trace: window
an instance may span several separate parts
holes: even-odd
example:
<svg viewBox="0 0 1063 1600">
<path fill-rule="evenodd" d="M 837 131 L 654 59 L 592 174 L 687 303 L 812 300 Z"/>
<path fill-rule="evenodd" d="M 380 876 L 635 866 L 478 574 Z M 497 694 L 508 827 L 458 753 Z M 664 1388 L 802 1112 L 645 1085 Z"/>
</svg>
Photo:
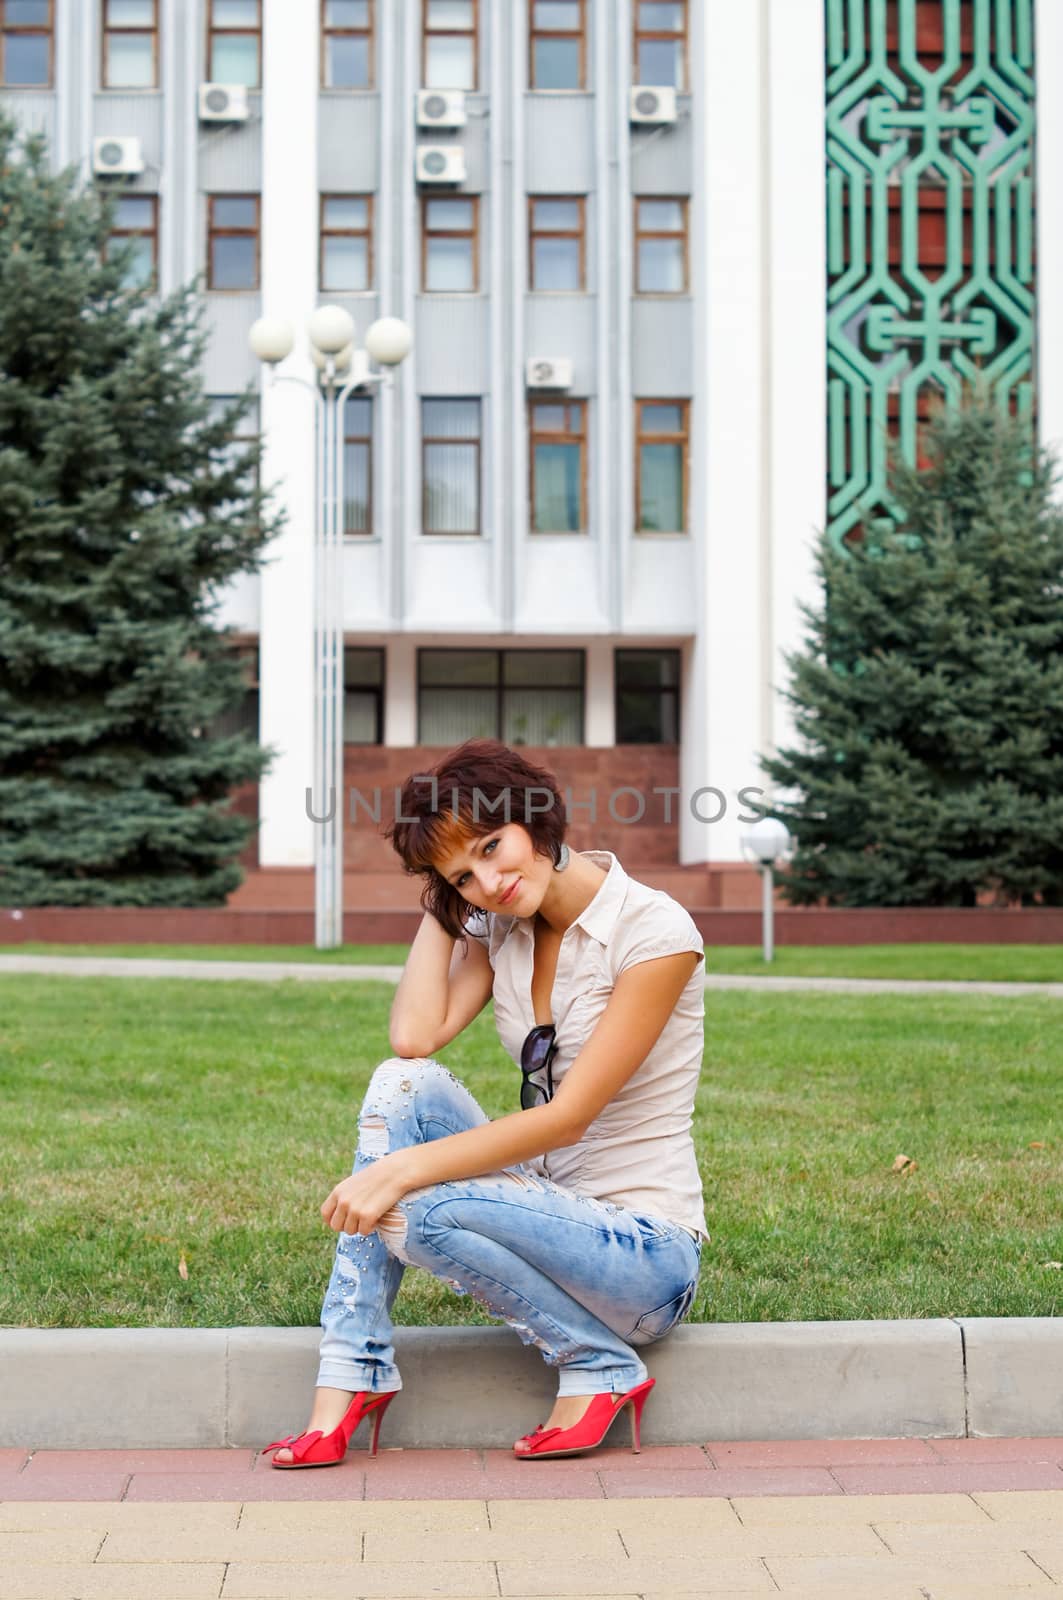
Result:
<svg viewBox="0 0 1063 1600">
<path fill-rule="evenodd" d="M 114 218 L 108 240 L 107 256 L 112 255 L 111 244 L 120 247 L 133 240 L 135 252 L 123 280 L 128 287 L 155 287 L 158 259 L 158 197 L 148 195 L 128 195 L 119 197 L 115 205 Z"/>
<path fill-rule="evenodd" d="M 585 0 L 530 0 L 530 87 L 534 90 L 579 90 L 586 87 L 586 39 Z"/>
<path fill-rule="evenodd" d="M 372 444 L 373 398 L 351 395 L 345 403 L 343 480 L 344 486 L 344 535 L 371 535 L 373 530 L 372 479 Z"/>
<path fill-rule="evenodd" d="M 429 648 L 418 651 L 418 744 L 452 746 L 470 737 L 495 737 L 511 745 L 583 744 L 584 652 L 578 649 L 509 650 Z"/>
<path fill-rule="evenodd" d="M 208 77 L 210 81 L 256 88 L 260 85 L 261 31 L 262 27 L 261 0 L 208 0 Z"/>
<path fill-rule="evenodd" d="M 477 87 L 478 20 L 480 0 L 423 0 L 422 81 L 425 88 L 473 90 Z"/>
<path fill-rule="evenodd" d="M 531 528 L 534 533 L 580 533 L 586 529 L 586 423 L 584 402 L 532 401 L 530 405 Z"/>
<path fill-rule="evenodd" d="M 687 31 L 687 0 L 635 0 L 634 81 L 639 84 L 672 86 L 681 91 L 687 87 L 686 51 Z"/>
<path fill-rule="evenodd" d="M 688 456 L 688 422 L 689 402 L 685 400 L 636 400 L 636 482 L 637 532 L 686 532 Z"/>
<path fill-rule="evenodd" d="M 208 289 L 219 290 L 257 289 L 259 285 L 259 231 L 260 197 L 256 195 L 213 195 L 208 197 L 209 215 L 209 238 Z"/>
<path fill-rule="evenodd" d="M 422 404 L 422 443 L 423 531 L 427 534 L 480 534 L 480 468 L 481 404 L 479 399 L 423 399 Z"/>
<path fill-rule="evenodd" d="M 54 0 L 0 0 L 0 87 L 50 87 L 52 83 L 54 25 Z"/>
<path fill-rule="evenodd" d="M 382 743 L 383 733 L 384 650 L 369 648 L 344 648 L 344 715 L 343 743 L 348 744 L 377 745 Z"/>
<path fill-rule="evenodd" d="M 679 743 L 679 689 L 680 651 L 672 649 L 618 649 L 615 653 L 616 744 L 645 743 Z"/>
<path fill-rule="evenodd" d="M 102 85 L 104 89 L 129 88 L 155 88 L 158 83 L 158 0 L 103 0 L 102 33 Z"/>
<path fill-rule="evenodd" d="M 582 291 L 585 286 L 585 197 L 529 196 L 529 259 L 530 289 L 541 292 Z"/>
<path fill-rule="evenodd" d="M 684 197 L 635 198 L 636 260 L 636 292 L 640 294 L 683 294 L 688 289 L 688 201 Z"/>
<path fill-rule="evenodd" d="M 320 219 L 320 286 L 323 291 L 353 292 L 371 288 L 373 272 L 372 224 L 373 218 L 373 197 L 369 195 L 322 195 Z"/>
<path fill-rule="evenodd" d="M 478 288 L 478 196 L 458 197 L 432 197 L 422 196 L 422 285 L 425 292 L 451 292 L 474 291 Z"/>
<path fill-rule="evenodd" d="M 321 80 L 324 87 L 339 89 L 365 89 L 373 86 L 373 40 L 375 0 L 322 0 L 321 60 Z"/>
</svg>

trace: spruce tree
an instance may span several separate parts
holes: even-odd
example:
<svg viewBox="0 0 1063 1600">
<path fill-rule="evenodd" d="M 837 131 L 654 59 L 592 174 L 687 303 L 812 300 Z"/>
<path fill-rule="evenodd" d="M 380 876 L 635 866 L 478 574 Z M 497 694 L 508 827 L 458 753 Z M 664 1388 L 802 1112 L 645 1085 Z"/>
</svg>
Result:
<svg viewBox="0 0 1063 1600">
<path fill-rule="evenodd" d="M 250 403 L 250 392 L 216 415 L 202 389 L 200 366 L 206 339 L 193 285 L 162 299 L 133 282 L 134 246 L 107 244 L 113 206 L 70 171 L 53 175 L 42 138 L 21 138 L 11 120 L 0 118 L 0 905 L 207 905 L 221 903 L 242 879 L 235 857 L 256 826 L 229 809 L 234 786 L 261 777 L 271 755 L 246 736 L 211 737 L 210 724 L 244 692 L 230 633 L 216 625 L 220 589 L 235 575 L 256 570 L 277 524 L 268 519 L 257 483 L 258 445 L 234 450 L 232 435 Z"/>
<path fill-rule="evenodd" d="M 848 906 L 972 906 L 989 894 L 997 904 L 1063 904 L 1063 515 L 1052 499 L 1056 472 L 1049 455 L 1033 446 L 1029 424 L 1002 414 L 984 391 L 968 391 L 957 406 L 938 409 L 925 431 L 919 471 L 895 460 L 891 480 L 898 521 L 866 529 L 862 541 L 841 552 L 823 537 L 816 553 L 824 600 L 803 610 L 808 627 L 804 649 L 788 660 L 798 742 L 762 763 L 771 780 L 798 796 L 770 807 L 797 834 L 798 848 L 779 878 L 790 901 Z"/>
</svg>

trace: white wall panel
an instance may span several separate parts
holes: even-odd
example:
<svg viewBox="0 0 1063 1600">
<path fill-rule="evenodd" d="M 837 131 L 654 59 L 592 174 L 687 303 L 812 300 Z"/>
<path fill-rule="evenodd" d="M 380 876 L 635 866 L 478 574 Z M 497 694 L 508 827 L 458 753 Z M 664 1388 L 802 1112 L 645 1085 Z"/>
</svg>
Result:
<svg viewBox="0 0 1063 1600">
<path fill-rule="evenodd" d="M 417 541 L 416 554 L 410 575 L 410 603 L 405 622 L 406 631 L 426 630 L 452 632 L 467 629 L 482 631 L 497 625 L 492 589 L 492 553 L 490 545 L 479 539 L 454 539 L 443 536 L 431 536 Z"/>
<path fill-rule="evenodd" d="M 263 866 L 310 865 L 314 859 L 313 826 L 306 814 L 305 791 L 313 783 L 313 548 L 315 517 L 315 456 L 312 395 L 302 388 L 279 381 L 263 385 L 262 416 L 265 445 L 262 481 L 280 485 L 280 502 L 288 514 L 287 524 L 270 546 L 261 584 L 260 730 L 263 743 L 276 745 L 280 752 L 260 789 L 260 859 Z M 263 165 L 270 178 L 262 206 L 262 307 L 264 314 L 293 320 L 301 338 L 316 299 L 318 240 L 317 186 L 307 176 L 317 172 L 315 100 L 318 74 L 317 10 L 310 17 L 284 0 L 264 0 Z M 310 365 L 304 356 L 294 369 L 309 377 Z"/>
<path fill-rule="evenodd" d="M 631 536 L 629 543 L 627 589 L 623 622 L 625 633 L 642 632 L 683 635 L 693 633 L 698 625 L 697 557 L 691 537 Z"/>
</svg>

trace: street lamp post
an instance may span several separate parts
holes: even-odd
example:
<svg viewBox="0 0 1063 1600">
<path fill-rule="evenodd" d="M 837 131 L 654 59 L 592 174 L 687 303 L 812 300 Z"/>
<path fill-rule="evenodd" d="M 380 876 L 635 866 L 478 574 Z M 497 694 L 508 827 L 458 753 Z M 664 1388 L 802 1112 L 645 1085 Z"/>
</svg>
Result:
<svg viewBox="0 0 1063 1600">
<path fill-rule="evenodd" d="M 355 348 L 355 323 L 344 307 L 319 306 L 308 322 L 311 358 L 318 371 L 317 383 L 296 374 L 278 374 L 275 369 L 294 350 L 295 334 L 291 323 L 268 316 L 255 321 L 248 336 L 252 352 L 272 370 L 272 381 L 299 383 L 314 396 L 316 444 L 316 502 L 314 564 L 314 734 L 313 815 L 320 804 L 323 820 L 315 822 L 315 944 L 318 949 L 336 948 L 343 941 L 343 708 L 344 686 L 343 637 L 343 422 L 345 403 L 352 392 L 386 381 L 388 374 L 370 370 L 373 358 L 384 368 L 396 368 L 407 355 L 413 338 L 406 324 L 395 318 L 378 319 L 366 332 L 364 349 Z"/>
<path fill-rule="evenodd" d="M 763 816 L 742 830 L 741 843 L 745 858 L 760 867 L 762 875 L 762 935 L 763 957 L 766 964 L 774 960 L 774 885 L 773 870 L 776 862 L 792 851 L 794 841 L 785 825 L 777 819 Z"/>
</svg>

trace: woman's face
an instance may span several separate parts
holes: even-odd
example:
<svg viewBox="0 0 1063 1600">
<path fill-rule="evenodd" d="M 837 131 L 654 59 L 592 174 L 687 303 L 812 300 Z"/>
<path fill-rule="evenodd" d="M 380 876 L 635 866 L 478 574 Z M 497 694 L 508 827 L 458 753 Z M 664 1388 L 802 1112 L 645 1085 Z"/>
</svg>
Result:
<svg viewBox="0 0 1063 1600">
<path fill-rule="evenodd" d="M 537 911 L 551 880 L 552 864 L 547 856 L 537 855 L 530 833 L 520 823 L 509 823 L 481 836 L 457 840 L 434 864 L 437 871 L 472 906 L 487 911 L 530 918 Z"/>
</svg>

